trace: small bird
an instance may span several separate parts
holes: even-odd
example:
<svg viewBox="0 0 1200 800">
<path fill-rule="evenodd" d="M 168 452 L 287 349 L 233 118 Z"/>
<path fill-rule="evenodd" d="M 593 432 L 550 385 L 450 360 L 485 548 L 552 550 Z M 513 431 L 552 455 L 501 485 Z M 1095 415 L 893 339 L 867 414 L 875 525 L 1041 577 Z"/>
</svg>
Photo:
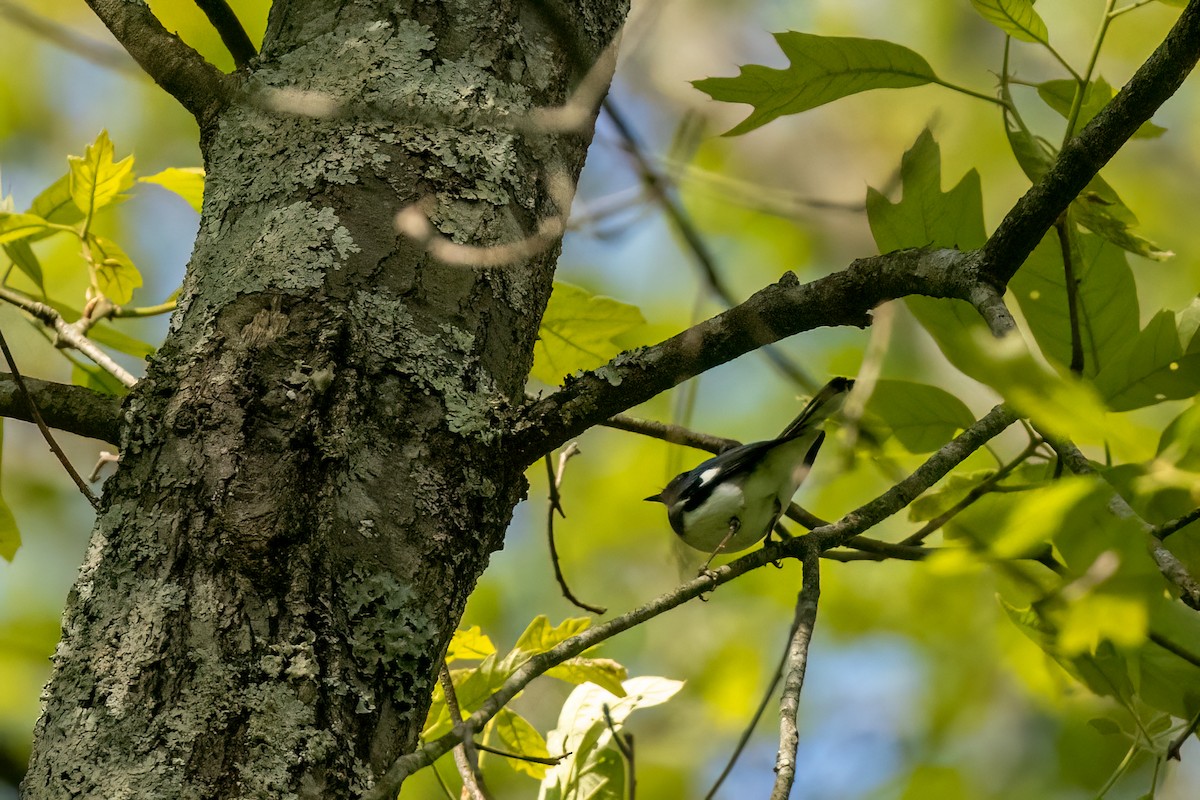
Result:
<svg viewBox="0 0 1200 800">
<path fill-rule="evenodd" d="M 689 546 L 710 553 L 704 569 L 718 553 L 740 551 L 763 539 L 774 527 L 812 466 L 825 436 L 820 424 L 840 409 L 854 382 L 846 378 L 835 378 L 817 393 L 798 416 L 777 438 L 734 447 L 673 478 L 660 493 L 644 500 L 666 504 L 671 529 Z"/>
</svg>

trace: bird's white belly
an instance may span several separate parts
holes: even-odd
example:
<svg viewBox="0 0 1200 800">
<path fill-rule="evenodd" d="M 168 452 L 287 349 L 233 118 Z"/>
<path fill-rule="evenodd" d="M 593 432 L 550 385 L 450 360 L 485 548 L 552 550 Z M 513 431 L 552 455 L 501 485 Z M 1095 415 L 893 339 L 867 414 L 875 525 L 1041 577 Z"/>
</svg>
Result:
<svg viewBox="0 0 1200 800">
<path fill-rule="evenodd" d="M 685 527 L 689 536 L 684 540 L 688 545 L 711 554 L 729 534 L 731 521 L 738 520 L 738 528 L 725 545 L 721 552 L 734 552 L 746 549 L 764 537 L 773 518 L 771 504 L 753 503 L 758 512 L 748 511 L 742 491 L 735 486 L 723 485 L 715 488 L 708 501 L 700 509 L 684 513 Z"/>
</svg>

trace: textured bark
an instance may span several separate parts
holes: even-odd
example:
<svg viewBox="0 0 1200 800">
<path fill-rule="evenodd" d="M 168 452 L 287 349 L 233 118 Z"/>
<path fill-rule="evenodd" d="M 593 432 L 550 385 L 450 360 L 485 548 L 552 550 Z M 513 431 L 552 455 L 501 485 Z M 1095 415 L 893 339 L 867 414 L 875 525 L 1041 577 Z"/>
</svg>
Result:
<svg viewBox="0 0 1200 800">
<path fill-rule="evenodd" d="M 470 591 L 501 541 L 513 507 L 525 490 L 522 464 L 500 445 L 505 408 L 520 400 L 540 317 L 550 291 L 555 251 L 506 268 L 481 269 L 435 263 L 421 246 L 394 234 L 393 215 L 407 205 L 433 196 L 430 218 L 444 234 L 461 243 L 492 245 L 527 237 L 542 218 L 560 213 L 546 189 L 551 169 L 577 175 L 589 136 L 522 134 L 467 124 L 452 130 L 403 112 L 417 102 L 469 121 L 472 108 L 519 112 L 564 101 L 570 71 L 563 44 L 531 6 L 512 0 L 388 3 L 279 0 L 272 11 L 263 52 L 244 72 L 243 94 L 201 131 L 208 181 L 200 232 L 170 336 L 124 407 L 121 466 L 109 483 L 84 565 L 70 597 L 24 792 L 27 798 L 342 798 L 361 793 L 396 756 L 414 748 L 440 660 Z M 610 0 L 571 8 L 585 54 L 593 58 L 617 31 L 627 3 Z M 348 111 L 319 119 L 264 111 L 272 89 L 319 93 Z"/>
</svg>

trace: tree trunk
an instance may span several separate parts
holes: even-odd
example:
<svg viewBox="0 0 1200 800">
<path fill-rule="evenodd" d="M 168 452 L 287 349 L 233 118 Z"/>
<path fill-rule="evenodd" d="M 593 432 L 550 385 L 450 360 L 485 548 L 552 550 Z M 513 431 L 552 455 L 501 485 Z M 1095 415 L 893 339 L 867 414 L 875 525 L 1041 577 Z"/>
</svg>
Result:
<svg viewBox="0 0 1200 800">
<path fill-rule="evenodd" d="M 567 98 L 572 48 L 590 61 L 614 36 L 627 8 L 624 0 L 571 3 L 573 31 L 556 30 L 535 4 L 509 0 L 383 3 L 277 0 L 260 57 L 242 72 L 244 94 L 201 132 L 208 182 L 201 227 L 170 335 L 124 406 L 121 467 L 106 485 L 103 507 L 68 607 L 23 792 L 26 798 L 343 798 L 362 792 L 396 756 L 414 748 L 443 653 L 470 593 L 525 490 L 523 467 L 500 447 L 508 407 L 520 401 L 542 312 L 550 292 L 556 249 L 504 267 L 481 268 L 437 262 L 420 243 L 395 234 L 396 212 L 420 201 L 441 233 L 460 243 L 495 245 L 527 237 L 544 218 L 567 213 L 550 198 L 553 174 L 578 175 L 590 134 L 517 133 L 481 123 L 473 112 L 524 114 Z"/>
</svg>

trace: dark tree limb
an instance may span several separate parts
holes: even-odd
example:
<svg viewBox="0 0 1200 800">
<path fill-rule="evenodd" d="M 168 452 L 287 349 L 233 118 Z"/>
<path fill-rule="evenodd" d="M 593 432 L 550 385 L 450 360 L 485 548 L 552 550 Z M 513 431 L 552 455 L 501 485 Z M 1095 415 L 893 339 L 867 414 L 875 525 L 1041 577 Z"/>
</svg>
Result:
<svg viewBox="0 0 1200 800">
<path fill-rule="evenodd" d="M 67 385 L 25 377 L 24 382 L 48 427 L 114 444 L 118 444 L 121 398 L 96 392 L 83 387 Z M 10 373 L 0 372 L 0 416 L 33 423 L 33 414 Z"/>
<path fill-rule="evenodd" d="M 205 15 L 219 35 L 238 68 L 243 67 L 257 55 L 257 50 L 233 10 L 225 0 L 195 0 L 196 4 Z"/>
<path fill-rule="evenodd" d="M 220 71 L 175 35 L 166 30 L 145 3 L 128 0 L 85 0 L 117 40 L 152 79 L 185 107 L 204 126 L 231 99 L 235 85 L 234 79 Z"/>
<path fill-rule="evenodd" d="M 561 390 L 525 406 L 513 428 L 512 450 L 528 464 L 577 434 L 696 375 L 771 342 L 818 327 L 849 325 L 864 327 L 870 323 L 869 310 L 885 301 L 913 294 L 973 301 L 980 292 L 980 283 L 975 276 L 976 255 L 948 249 L 909 249 L 857 260 L 843 270 L 807 284 L 800 284 L 793 273 L 786 273 L 780 281 L 757 292 L 746 301 L 657 345 L 623 353 L 601 367 L 571 380 Z"/>
<path fill-rule="evenodd" d="M 1048 172 L 1016 203 L 982 248 L 981 272 L 1002 291 L 1057 218 L 1109 160 L 1116 154 L 1143 123 L 1147 122 L 1162 104 L 1175 93 L 1200 58 L 1200 0 L 1191 0 L 1163 41 L 1107 106 L 1076 136 L 1067 141 Z"/>
</svg>

